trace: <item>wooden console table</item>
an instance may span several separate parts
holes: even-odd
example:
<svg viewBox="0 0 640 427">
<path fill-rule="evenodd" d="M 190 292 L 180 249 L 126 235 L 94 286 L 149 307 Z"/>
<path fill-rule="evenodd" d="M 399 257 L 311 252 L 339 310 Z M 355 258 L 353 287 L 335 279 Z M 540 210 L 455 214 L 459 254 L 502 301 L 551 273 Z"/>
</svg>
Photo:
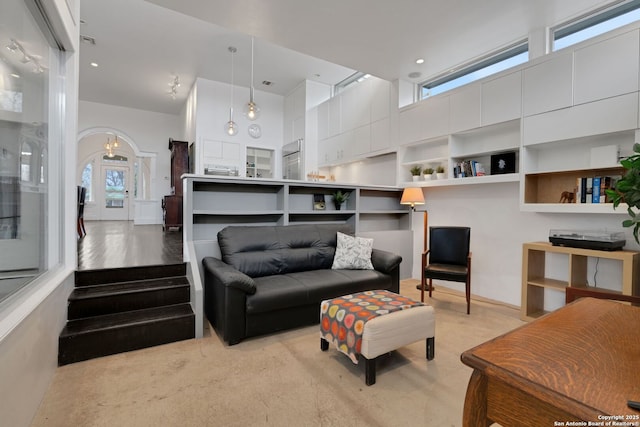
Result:
<svg viewBox="0 0 640 427">
<path fill-rule="evenodd" d="M 640 308 L 600 299 L 583 298 L 513 331 L 464 352 L 461 357 L 462 362 L 474 369 L 467 389 L 463 417 L 463 427 L 487 426 L 494 422 L 504 426 L 533 427 L 563 425 L 568 421 L 601 422 L 606 420 L 601 416 L 619 416 L 618 421 L 635 423 L 640 422 L 640 412 L 626 406 L 628 400 L 640 400 L 639 366 L 640 352 Z"/>
<path fill-rule="evenodd" d="M 554 289 L 564 292 L 567 287 L 573 287 L 603 292 L 617 293 L 615 291 L 598 288 L 589 287 L 587 281 L 587 261 L 589 257 L 621 261 L 622 267 L 622 295 L 640 295 L 640 253 L 626 250 L 606 251 L 559 246 L 555 246 L 548 242 L 533 242 L 523 244 L 522 284 L 521 319 L 527 321 L 535 319 L 546 313 L 544 309 L 544 289 Z M 545 256 L 548 252 L 553 253 L 564 254 L 568 255 L 568 265 L 567 280 L 558 280 L 547 277 L 545 270 Z"/>
</svg>

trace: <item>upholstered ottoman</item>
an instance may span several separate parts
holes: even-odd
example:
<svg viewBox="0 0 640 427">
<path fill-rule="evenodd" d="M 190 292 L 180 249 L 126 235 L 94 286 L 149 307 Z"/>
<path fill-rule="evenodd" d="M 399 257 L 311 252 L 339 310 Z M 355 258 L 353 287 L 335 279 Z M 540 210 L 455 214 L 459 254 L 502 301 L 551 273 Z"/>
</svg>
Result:
<svg viewBox="0 0 640 427">
<path fill-rule="evenodd" d="M 433 307 L 386 290 L 373 290 L 322 301 L 320 319 L 321 350 L 326 351 L 329 347 L 329 343 L 333 343 L 338 350 L 346 354 L 354 363 L 358 364 L 358 354 L 365 359 L 365 381 L 368 386 L 376 383 L 376 361 L 377 357 L 417 341 L 426 339 L 426 359 L 433 360 L 435 353 L 435 323 Z"/>
</svg>

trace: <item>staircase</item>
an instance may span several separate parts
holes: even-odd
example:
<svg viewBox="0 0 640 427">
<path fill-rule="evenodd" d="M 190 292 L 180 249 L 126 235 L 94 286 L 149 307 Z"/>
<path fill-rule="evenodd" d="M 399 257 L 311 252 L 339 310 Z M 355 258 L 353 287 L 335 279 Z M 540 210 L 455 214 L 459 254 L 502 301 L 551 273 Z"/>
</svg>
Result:
<svg viewBox="0 0 640 427">
<path fill-rule="evenodd" d="M 186 265 L 181 264 L 79 271 L 75 273 L 75 288 L 69 298 L 68 311 L 68 321 L 59 338 L 59 357 L 58 362 L 59 366 L 94 358 L 158 345 L 195 337 L 195 317 L 190 305 L 190 289 L 186 274 Z"/>
</svg>

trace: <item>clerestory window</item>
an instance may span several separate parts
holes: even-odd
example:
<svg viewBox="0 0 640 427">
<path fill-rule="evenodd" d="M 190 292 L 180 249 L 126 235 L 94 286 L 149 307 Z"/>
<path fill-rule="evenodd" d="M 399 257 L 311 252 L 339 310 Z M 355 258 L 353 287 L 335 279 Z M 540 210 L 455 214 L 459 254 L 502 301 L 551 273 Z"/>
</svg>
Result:
<svg viewBox="0 0 640 427">
<path fill-rule="evenodd" d="M 418 87 L 420 88 L 419 99 L 424 99 L 453 89 L 510 68 L 528 61 L 528 43 L 524 41 L 497 52 L 491 54 L 471 63 L 465 65 L 458 69 L 439 76 L 423 83 Z"/>
<path fill-rule="evenodd" d="M 622 2 L 618 1 L 614 5 L 580 17 L 569 22 L 564 23 L 552 29 L 552 51 L 556 51 L 623 26 L 640 19 L 640 0 L 627 0 Z"/>
</svg>

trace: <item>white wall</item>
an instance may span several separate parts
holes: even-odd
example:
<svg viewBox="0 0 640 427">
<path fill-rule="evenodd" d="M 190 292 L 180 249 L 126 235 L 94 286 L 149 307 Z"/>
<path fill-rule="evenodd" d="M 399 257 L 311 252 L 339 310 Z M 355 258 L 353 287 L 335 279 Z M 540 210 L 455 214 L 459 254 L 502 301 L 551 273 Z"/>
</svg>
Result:
<svg viewBox="0 0 640 427">
<path fill-rule="evenodd" d="M 627 212 L 620 208 L 620 214 L 556 214 L 521 212 L 519 208 L 519 183 L 486 184 L 443 187 L 430 187 L 424 189 L 426 205 L 417 210 L 427 209 L 429 226 L 444 225 L 471 226 L 472 274 L 471 293 L 477 295 L 517 306 L 521 304 L 522 244 L 526 242 L 547 241 L 550 229 L 604 229 L 627 232 L 627 249 L 640 250 L 630 231 L 622 228 L 621 223 Z M 621 289 L 621 264 L 614 261 L 601 260 L 597 267 L 598 271 L 596 277 L 598 286 Z M 567 260 L 557 256 L 547 262 L 551 276 L 558 279 L 567 280 Z M 413 218 L 414 238 L 414 254 L 421 253 L 423 244 L 422 213 L 416 213 Z M 564 293 L 549 296 L 550 308 L 556 308 L 564 303 Z M 464 291 L 464 283 L 438 282 L 439 286 Z M 420 278 L 420 260 L 415 258 L 412 277 Z M 596 266 L 591 258 L 588 269 L 588 278 L 591 285 Z"/>
<path fill-rule="evenodd" d="M 194 88 L 196 95 L 195 128 L 196 150 L 202 151 L 201 145 L 206 141 L 220 141 L 240 144 L 240 155 L 244 155 L 247 146 L 272 149 L 276 150 L 276 160 L 280 158 L 280 149 L 283 144 L 283 97 L 265 92 L 255 90 L 254 99 L 260 108 L 260 117 L 253 122 L 248 120 L 243 113 L 243 107 L 249 99 L 249 88 L 234 86 L 234 121 L 239 127 L 239 132 L 234 136 L 229 136 L 225 131 L 224 125 L 229 121 L 229 114 L 231 91 L 231 85 L 219 82 L 198 78 Z M 257 139 L 250 137 L 248 133 L 248 126 L 253 123 L 260 125 L 263 135 Z M 280 162 L 276 161 L 275 177 L 281 176 Z M 240 166 L 243 171 L 246 162 L 242 161 Z"/>
<path fill-rule="evenodd" d="M 121 134 L 126 134 L 140 151 L 152 153 L 157 153 L 156 162 L 156 177 L 152 177 L 151 186 L 151 200 L 159 200 L 165 195 L 170 194 L 170 162 L 171 154 L 168 147 L 169 137 L 178 140 L 183 134 L 180 124 L 180 116 L 172 115 L 85 101 L 79 101 L 78 126 L 79 134 L 93 128 L 109 128 L 119 130 Z"/>
</svg>

